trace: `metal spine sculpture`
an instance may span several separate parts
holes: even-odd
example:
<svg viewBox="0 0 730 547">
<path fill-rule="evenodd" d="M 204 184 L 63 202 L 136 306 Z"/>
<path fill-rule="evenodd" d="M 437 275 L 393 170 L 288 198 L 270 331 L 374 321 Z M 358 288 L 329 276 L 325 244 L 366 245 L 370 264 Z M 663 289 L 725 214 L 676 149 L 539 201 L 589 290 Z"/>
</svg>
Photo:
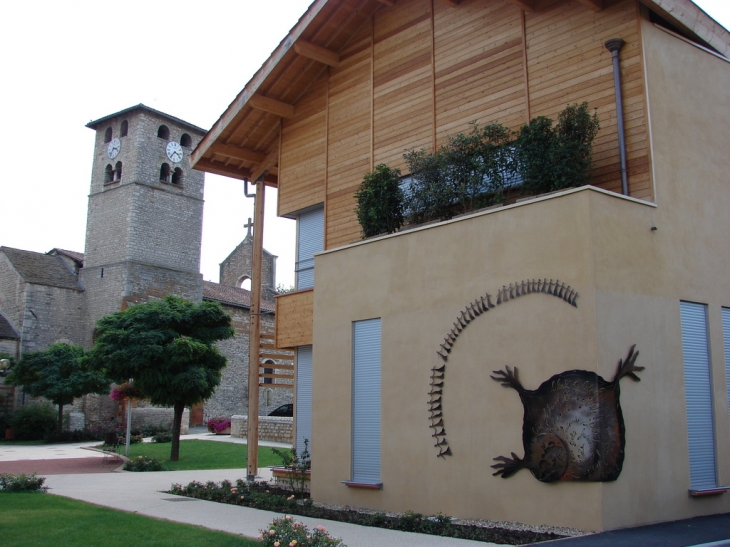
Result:
<svg viewBox="0 0 730 547">
<path fill-rule="evenodd" d="M 446 436 L 443 413 L 442 401 L 445 373 L 449 355 L 458 337 L 473 320 L 492 309 L 508 301 L 528 294 L 539 293 L 551 295 L 561 299 L 572 306 L 577 307 L 578 292 L 558 280 L 546 279 L 540 280 L 525 280 L 503 287 L 497 291 L 496 303 L 492 303 L 492 297 L 489 293 L 479 297 L 465 307 L 457 317 L 452 328 L 447 334 L 437 353 L 441 361 L 441 365 L 432 367 L 429 397 L 430 428 L 434 430 L 432 435 L 435 439 L 435 446 L 438 450 L 437 458 L 452 455 Z"/>
</svg>

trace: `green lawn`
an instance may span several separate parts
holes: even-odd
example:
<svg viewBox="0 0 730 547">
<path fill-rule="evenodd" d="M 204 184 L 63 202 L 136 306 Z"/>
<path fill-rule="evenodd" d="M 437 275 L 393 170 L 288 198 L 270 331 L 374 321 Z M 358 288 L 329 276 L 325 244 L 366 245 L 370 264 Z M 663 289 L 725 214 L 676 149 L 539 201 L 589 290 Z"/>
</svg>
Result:
<svg viewBox="0 0 730 547">
<path fill-rule="evenodd" d="M 42 493 L 2 493 L 0 497 L 0 544 L 17 547 L 38 547 L 51 545 L 55 547 L 127 547 L 134 546 L 157 547 L 255 547 L 261 544 L 257 541 L 189 525 L 160 520 L 101 507 L 74 500 Z"/>
<path fill-rule="evenodd" d="M 247 464 L 247 445 L 222 442 L 198 440 L 185 440 L 180 442 L 180 459 L 176 462 L 169 461 L 171 443 L 138 443 L 130 445 L 130 458 L 142 455 L 154 457 L 161 461 L 166 468 L 171 471 L 184 470 L 246 468 Z M 270 447 L 259 446 L 258 466 L 263 467 L 282 464 L 280 458 L 273 453 Z M 120 453 L 124 455 L 124 446 L 120 446 Z"/>
</svg>

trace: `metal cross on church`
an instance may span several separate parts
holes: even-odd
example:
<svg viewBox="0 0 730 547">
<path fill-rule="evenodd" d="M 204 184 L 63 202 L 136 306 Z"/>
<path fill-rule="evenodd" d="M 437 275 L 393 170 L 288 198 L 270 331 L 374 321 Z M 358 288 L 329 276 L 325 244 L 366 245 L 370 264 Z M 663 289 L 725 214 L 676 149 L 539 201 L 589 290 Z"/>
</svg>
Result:
<svg viewBox="0 0 730 547">
<path fill-rule="evenodd" d="M 252 237 L 252 229 L 254 225 L 251 218 L 249 217 L 247 223 L 242 226 L 247 229 L 247 236 L 245 237 Z"/>
</svg>

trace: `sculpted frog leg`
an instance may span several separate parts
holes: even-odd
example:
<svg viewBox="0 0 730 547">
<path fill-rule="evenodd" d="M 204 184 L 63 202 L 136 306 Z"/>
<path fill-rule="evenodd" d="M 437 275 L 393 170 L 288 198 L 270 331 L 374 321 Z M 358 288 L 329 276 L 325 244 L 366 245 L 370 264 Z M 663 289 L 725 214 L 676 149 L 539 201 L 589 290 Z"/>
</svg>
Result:
<svg viewBox="0 0 730 547">
<path fill-rule="evenodd" d="M 494 380 L 501 383 L 502 387 L 510 387 L 521 393 L 525 391 L 519 380 L 517 366 L 512 371 L 509 366 L 505 366 L 505 371 L 498 370 L 493 372 L 496 376 L 489 376 Z"/>
<path fill-rule="evenodd" d="M 627 376 L 638 382 L 642 380 L 634 373 L 646 369 L 642 366 L 635 366 L 635 361 L 639 354 L 639 351 L 634 352 L 635 345 L 632 345 L 625 360 L 619 360 L 616 374 L 614 379 L 614 383 L 618 383 L 621 378 Z"/>
<path fill-rule="evenodd" d="M 512 458 L 501 456 L 494 458 L 495 461 L 502 462 L 490 466 L 498 471 L 493 473 L 493 476 L 501 475 L 501 477 L 505 479 L 510 477 L 521 469 L 526 467 L 526 460 L 519 458 L 515 453 L 511 453 Z"/>
</svg>

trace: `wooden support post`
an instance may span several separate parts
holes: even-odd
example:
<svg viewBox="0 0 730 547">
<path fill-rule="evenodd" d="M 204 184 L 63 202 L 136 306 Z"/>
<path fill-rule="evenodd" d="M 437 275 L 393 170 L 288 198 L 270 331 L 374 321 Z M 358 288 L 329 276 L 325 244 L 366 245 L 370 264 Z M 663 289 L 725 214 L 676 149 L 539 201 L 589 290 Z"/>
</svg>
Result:
<svg viewBox="0 0 730 547">
<path fill-rule="evenodd" d="M 262 262 L 264 218 L 265 186 L 262 180 L 257 182 L 254 206 L 254 231 L 250 318 L 249 343 L 248 413 L 247 448 L 247 480 L 254 481 L 258 470 L 258 418 L 259 394 L 260 323 L 261 297 Z"/>
</svg>

